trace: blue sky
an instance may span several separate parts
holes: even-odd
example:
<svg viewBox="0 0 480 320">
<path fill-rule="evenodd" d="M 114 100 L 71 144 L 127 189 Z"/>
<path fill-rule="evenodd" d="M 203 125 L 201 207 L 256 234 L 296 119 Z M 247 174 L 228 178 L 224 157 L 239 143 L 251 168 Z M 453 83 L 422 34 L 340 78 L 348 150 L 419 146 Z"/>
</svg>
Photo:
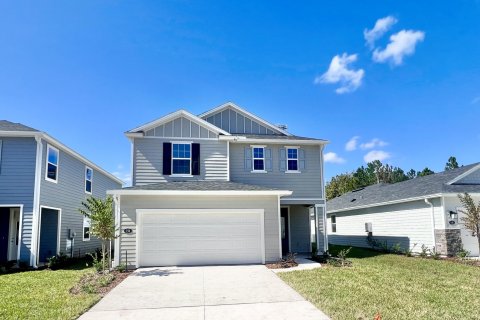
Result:
<svg viewBox="0 0 480 320">
<path fill-rule="evenodd" d="M 327 148 L 330 161 L 326 163 L 326 177 L 351 170 L 365 163 L 365 159 L 378 158 L 404 169 L 429 167 L 436 171 L 442 170 L 448 157 L 454 154 L 462 165 L 480 161 L 480 1 L 315 1 L 298 3 L 293 1 L 230 1 L 216 2 L 184 1 L 120 1 L 34 2 L 12 1 L 0 3 L 0 118 L 23 123 L 47 132 L 121 178 L 128 179 L 130 146 L 123 132 L 181 107 L 198 114 L 230 100 L 274 123 L 286 123 L 293 134 L 327 139 L 332 142 Z M 346 144 L 354 137 L 358 137 L 355 150 L 346 151 Z"/>
</svg>

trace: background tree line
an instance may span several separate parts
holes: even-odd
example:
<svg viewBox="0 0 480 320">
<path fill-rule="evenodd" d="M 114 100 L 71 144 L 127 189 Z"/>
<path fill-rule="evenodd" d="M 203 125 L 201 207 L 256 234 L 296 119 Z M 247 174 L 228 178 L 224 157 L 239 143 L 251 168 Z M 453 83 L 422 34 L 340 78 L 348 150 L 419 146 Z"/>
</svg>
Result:
<svg viewBox="0 0 480 320">
<path fill-rule="evenodd" d="M 388 164 L 384 164 L 378 160 L 367 163 L 366 167 L 362 165 L 353 172 L 340 174 L 333 177 L 331 179 L 326 185 L 326 194 L 327 200 L 340 196 L 350 191 L 360 188 L 379 183 L 395 183 L 433 174 L 435 172 L 427 167 L 420 171 L 415 171 L 413 168 L 406 172 L 401 168 L 392 166 Z M 455 157 L 451 156 L 448 160 L 445 166 L 445 170 L 451 170 L 459 167 L 458 163 Z"/>
</svg>

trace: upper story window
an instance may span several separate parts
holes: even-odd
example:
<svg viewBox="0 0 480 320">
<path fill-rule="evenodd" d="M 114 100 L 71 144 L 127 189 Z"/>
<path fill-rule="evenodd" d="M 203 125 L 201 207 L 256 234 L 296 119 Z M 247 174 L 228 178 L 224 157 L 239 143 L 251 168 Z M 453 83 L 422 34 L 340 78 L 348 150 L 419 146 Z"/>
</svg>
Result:
<svg viewBox="0 0 480 320">
<path fill-rule="evenodd" d="M 172 174 L 180 174 L 191 175 L 191 144 L 181 143 L 172 143 Z"/>
<path fill-rule="evenodd" d="M 253 171 L 265 171 L 265 152 L 264 147 L 254 147 L 256 146 L 252 147 L 253 158 L 252 159 L 253 163 L 252 168 L 253 166 Z"/>
<path fill-rule="evenodd" d="M 93 171 L 91 168 L 87 167 L 85 167 L 85 192 L 89 194 L 92 194 L 92 185 Z"/>
<path fill-rule="evenodd" d="M 47 157 L 46 170 L 45 179 L 49 181 L 57 183 L 58 179 L 58 170 L 59 154 L 59 150 L 49 145 L 47 145 Z"/>
<path fill-rule="evenodd" d="M 336 233 L 337 230 L 336 225 L 336 215 L 331 215 L 331 227 L 332 233 Z"/>
<path fill-rule="evenodd" d="M 91 221 L 89 217 L 84 216 L 83 219 L 83 227 L 82 231 L 83 237 L 83 241 L 89 241 L 90 239 L 90 233 Z"/>
<path fill-rule="evenodd" d="M 287 148 L 287 171 L 298 171 L 298 149 L 296 148 Z"/>
</svg>

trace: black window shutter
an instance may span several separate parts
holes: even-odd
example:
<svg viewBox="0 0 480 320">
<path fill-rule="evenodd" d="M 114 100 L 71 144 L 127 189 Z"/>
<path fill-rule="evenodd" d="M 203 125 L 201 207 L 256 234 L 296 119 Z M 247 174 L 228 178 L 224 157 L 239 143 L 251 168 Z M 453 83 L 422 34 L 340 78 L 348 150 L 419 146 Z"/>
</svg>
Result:
<svg viewBox="0 0 480 320">
<path fill-rule="evenodd" d="M 172 144 L 167 142 L 164 142 L 163 145 L 163 175 L 171 175 L 172 170 L 171 166 L 172 150 Z"/>
<path fill-rule="evenodd" d="M 198 143 L 192 143 L 192 164 L 191 162 L 192 170 L 192 175 L 200 175 L 200 144 Z"/>
</svg>

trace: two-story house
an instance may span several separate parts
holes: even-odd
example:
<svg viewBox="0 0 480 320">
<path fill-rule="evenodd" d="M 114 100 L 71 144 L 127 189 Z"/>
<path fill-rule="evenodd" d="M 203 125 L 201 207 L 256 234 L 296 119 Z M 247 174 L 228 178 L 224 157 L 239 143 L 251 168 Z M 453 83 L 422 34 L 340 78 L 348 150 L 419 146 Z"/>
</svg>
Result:
<svg viewBox="0 0 480 320">
<path fill-rule="evenodd" d="M 122 181 L 47 134 L 22 124 L 1 120 L 0 125 L 0 262 L 15 260 L 24 262 L 28 265 L 35 267 L 45 262 L 50 257 L 62 252 L 68 255 L 81 256 L 100 247 L 100 241 L 90 236 L 90 221 L 81 215 L 78 210 L 85 199 L 90 196 L 104 198 L 108 189 L 122 187 Z"/>
<path fill-rule="evenodd" d="M 115 264 L 124 263 L 137 267 L 154 266 L 215 264 L 263 263 L 278 260 L 288 252 L 311 252 L 311 232 L 314 232 L 319 252 L 325 251 L 327 243 L 324 230 L 325 220 L 325 198 L 323 178 L 323 150 L 328 141 L 295 136 L 285 131 L 285 127 L 274 125 L 231 103 L 226 104 L 197 116 L 184 110 L 180 110 L 126 132 L 132 146 L 132 187 L 109 191 L 116 203 L 116 220 L 120 226 L 116 246 L 120 252 L 116 257 Z M 311 230 L 311 216 L 314 220 L 315 231 Z"/>
</svg>

